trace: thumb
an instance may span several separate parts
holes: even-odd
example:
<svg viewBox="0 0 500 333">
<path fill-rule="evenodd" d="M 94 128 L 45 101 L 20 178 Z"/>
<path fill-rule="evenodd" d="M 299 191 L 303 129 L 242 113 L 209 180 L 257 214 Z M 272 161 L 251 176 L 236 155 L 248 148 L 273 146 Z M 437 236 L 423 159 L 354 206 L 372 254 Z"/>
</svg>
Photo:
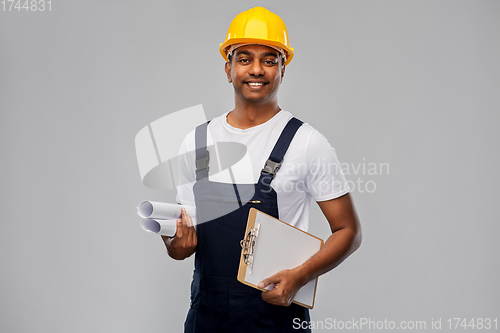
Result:
<svg viewBox="0 0 500 333">
<path fill-rule="evenodd" d="M 277 274 L 272 275 L 272 276 L 265 279 L 258 284 L 259 289 L 260 288 L 264 288 L 270 290 L 274 288 L 274 284 L 280 281 Z M 269 286 L 271 288 L 265 288 Z"/>
</svg>

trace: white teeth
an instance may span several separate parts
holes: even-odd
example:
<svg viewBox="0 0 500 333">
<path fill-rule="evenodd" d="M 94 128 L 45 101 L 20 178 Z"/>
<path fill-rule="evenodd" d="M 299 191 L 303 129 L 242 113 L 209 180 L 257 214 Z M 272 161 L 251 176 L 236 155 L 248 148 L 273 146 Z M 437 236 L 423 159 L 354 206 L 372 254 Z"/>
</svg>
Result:
<svg viewBox="0 0 500 333">
<path fill-rule="evenodd" d="M 251 86 L 262 86 L 263 84 L 264 83 L 259 83 L 249 82 L 248 84 Z"/>
</svg>

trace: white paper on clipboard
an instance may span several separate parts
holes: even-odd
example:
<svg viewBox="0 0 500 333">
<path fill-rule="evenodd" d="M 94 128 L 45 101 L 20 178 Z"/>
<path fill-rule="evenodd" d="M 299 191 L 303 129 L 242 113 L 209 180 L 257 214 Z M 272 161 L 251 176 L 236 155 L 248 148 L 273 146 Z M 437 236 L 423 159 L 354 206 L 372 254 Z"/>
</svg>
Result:
<svg viewBox="0 0 500 333">
<path fill-rule="evenodd" d="M 253 208 L 250 211 L 245 235 L 254 230 L 259 226 L 258 236 L 246 245 L 252 245 L 252 249 L 242 250 L 238 278 L 239 281 L 245 284 L 258 289 L 265 290 L 257 287 L 258 283 L 281 270 L 294 268 L 307 260 L 317 252 L 323 244 L 323 240 Z M 295 296 L 293 301 L 298 304 L 311 309 L 313 309 L 317 282 L 316 278 L 301 288 Z M 246 257 L 248 262 L 248 250 L 251 250 L 251 267 L 244 262 Z"/>
</svg>

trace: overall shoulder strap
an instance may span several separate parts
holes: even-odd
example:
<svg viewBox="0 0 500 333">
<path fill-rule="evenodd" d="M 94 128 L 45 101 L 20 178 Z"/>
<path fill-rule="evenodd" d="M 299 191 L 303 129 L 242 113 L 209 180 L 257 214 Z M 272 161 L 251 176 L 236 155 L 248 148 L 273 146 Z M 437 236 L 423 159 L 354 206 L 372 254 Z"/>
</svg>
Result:
<svg viewBox="0 0 500 333">
<path fill-rule="evenodd" d="M 210 121 L 206 122 L 196 127 L 195 132 L 195 137 L 196 159 L 196 179 L 197 181 L 204 178 L 208 178 L 209 164 L 210 158 L 209 153 L 207 147 L 207 128 Z"/>
<path fill-rule="evenodd" d="M 266 176 L 271 175 L 271 180 L 273 179 L 276 173 L 279 169 L 283 160 L 283 158 L 291 142 L 297 131 L 303 123 L 303 122 L 298 119 L 293 117 L 287 124 L 283 130 L 261 172 L 261 177 L 266 174 Z"/>
</svg>

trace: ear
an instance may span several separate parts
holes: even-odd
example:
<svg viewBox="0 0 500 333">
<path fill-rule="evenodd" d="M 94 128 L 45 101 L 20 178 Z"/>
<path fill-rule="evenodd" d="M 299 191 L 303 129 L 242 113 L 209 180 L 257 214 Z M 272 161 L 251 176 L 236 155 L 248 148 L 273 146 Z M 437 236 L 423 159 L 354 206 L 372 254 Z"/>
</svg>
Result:
<svg viewBox="0 0 500 333">
<path fill-rule="evenodd" d="M 285 69 L 286 67 L 283 63 L 281 70 L 281 77 L 280 82 L 281 84 L 285 73 Z"/>
<path fill-rule="evenodd" d="M 225 70 L 229 84 L 230 83 L 232 82 L 231 75 L 231 66 L 230 62 L 226 62 L 225 65 Z"/>
</svg>

